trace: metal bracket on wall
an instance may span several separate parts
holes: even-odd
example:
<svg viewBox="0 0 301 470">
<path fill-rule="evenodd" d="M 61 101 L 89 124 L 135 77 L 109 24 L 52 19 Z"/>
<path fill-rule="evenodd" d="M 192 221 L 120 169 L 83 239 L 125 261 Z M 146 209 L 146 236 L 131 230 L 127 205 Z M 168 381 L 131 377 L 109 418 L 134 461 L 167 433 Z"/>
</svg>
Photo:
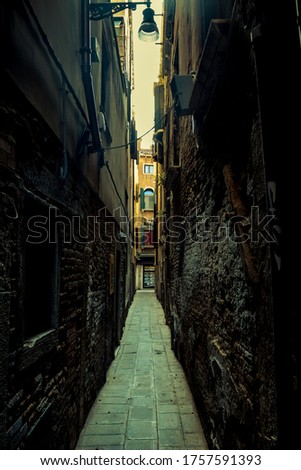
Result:
<svg viewBox="0 0 301 470">
<path fill-rule="evenodd" d="M 102 4 L 98 3 L 90 3 L 90 20 L 98 21 L 113 15 L 114 14 L 124 10 L 128 8 L 132 10 L 136 10 L 137 5 L 146 5 L 150 7 L 151 2 L 122 2 L 118 3 L 113 3 L 115 4 L 107 3 Z"/>
</svg>

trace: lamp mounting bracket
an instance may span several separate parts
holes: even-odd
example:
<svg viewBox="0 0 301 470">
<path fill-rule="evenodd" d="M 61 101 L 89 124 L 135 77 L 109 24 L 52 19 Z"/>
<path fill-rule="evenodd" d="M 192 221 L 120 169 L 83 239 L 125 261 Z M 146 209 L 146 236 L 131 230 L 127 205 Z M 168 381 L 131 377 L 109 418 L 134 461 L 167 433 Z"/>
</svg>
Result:
<svg viewBox="0 0 301 470">
<path fill-rule="evenodd" d="M 128 8 L 132 10 L 136 10 L 137 5 L 147 5 L 147 7 L 150 7 L 151 3 L 149 0 L 144 2 L 129 2 L 107 3 L 90 3 L 90 14 L 89 19 L 94 21 L 98 21 L 108 17 L 114 14 L 124 10 Z"/>
</svg>

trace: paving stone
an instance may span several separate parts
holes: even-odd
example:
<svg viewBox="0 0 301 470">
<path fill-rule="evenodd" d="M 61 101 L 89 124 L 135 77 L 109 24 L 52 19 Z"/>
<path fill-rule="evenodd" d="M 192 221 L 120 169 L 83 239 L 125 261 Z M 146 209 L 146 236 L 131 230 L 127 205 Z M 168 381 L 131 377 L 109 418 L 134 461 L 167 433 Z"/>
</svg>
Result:
<svg viewBox="0 0 301 470">
<path fill-rule="evenodd" d="M 106 424 L 103 423 L 99 424 L 91 424 L 87 425 L 86 430 L 86 435 L 120 435 L 120 434 L 124 435 L 126 426 L 126 422 L 122 422 L 124 423 Z"/>
<path fill-rule="evenodd" d="M 135 364 L 135 359 L 133 358 L 129 360 L 123 360 L 119 362 L 118 367 L 116 370 L 116 374 L 118 370 L 119 372 L 119 369 L 123 371 L 127 369 L 131 371 L 134 368 Z"/>
<path fill-rule="evenodd" d="M 94 413 L 99 414 L 106 414 L 127 413 L 128 411 L 128 405 L 126 404 L 115 404 L 103 403 L 103 404 L 98 402 L 97 405 L 93 411 Z"/>
<path fill-rule="evenodd" d="M 131 440 L 126 440 L 125 445 L 125 449 L 130 450 L 153 450 L 158 448 L 157 445 L 157 441 L 155 440 L 137 440 L 133 439 Z"/>
<path fill-rule="evenodd" d="M 197 412 L 194 403 L 190 402 L 192 403 L 180 404 L 178 404 L 180 414 L 188 414 L 190 413 L 197 414 Z"/>
<path fill-rule="evenodd" d="M 123 354 L 137 354 L 138 344 L 134 342 L 133 343 L 125 345 L 125 346 L 123 350 Z"/>
<path fill-rule="evenodd" d="M 143 439 L 148 440 L 148 439 L 152 440 L 156 438 L 156 422 L 132 420 L 128 422 L 127 433 L 127 438 L 130 439 L 138 439 L 136 440 Z"/>
<path fill-rule="evenodd" d="M 173 403 L 174 399 L 174 394 L 172 393 L 158 393 L 157 396 L 158 403 L 163 404 L 163 403 L 168 404 Z"/>
<path fill-rule="evenodd" d="M 124 404 L 126 405 L 128 403 L 129 399 L 128 397 L 118 397 L 110 396 L 110 394 L 108 393 L 106 394 L 102 394 L 101 398 L 98 399 L 98 403 L 103 404 Z"/>
<path fill-rule="evenodd" d="M 134 397 L 138 397 L 140 396 L 145 397 L 149 397 L 154 395 L 154 391 L 153 388 L 149 387 L 148 388 L 142 387 L 134 387 L 132 390 L 132 396 Z"/>
<path fill-rule="evenodd" d="M 87 446 L 99 446 L 100 449 L 102 445 L 106 446 L 123 446 L 125 438 L 124 435 L 90 435 L 85 435 L 82 440 L 82 445 L 83 447 Z"/>
<path fill-rule="evenodd" d="M 85 432 L 90 424 L 121 424 L 126 423 L 127 419 L 127 413 L 123 413 L 115 414 L 114 413 L 106 414 L 100 413 L 102 414 L 92 414 L 92 415 L 89 421 L 89 425 L 88 423 L 85 428 Z"/>
<path fill-rule="evenodd" d="M 182 427 L 184 433 L 196 433 L 200 432 L 200 424 L 198 419 L 196 415 L 192 414 L 184 414 L 186 415 L 181 415 L 181 419 Z"/>
<path fill-rule="evenodd" d="M 167 430 L 171 430 L 176 429 L 181 430 L 181 424 L 180 419 L 178 413 L 159 413 L 158 416 L 158 429 L 161 430 L 165 429 Z"/>
<path fill-rule="evenodd" d="M 101 450 L 122 450 L 124 449 L 124 445 L 110 445 L 108 446 L 104 445 L 100 445 L 102 446 L 94 449 Z M 87 449 L 88 451 L 88 448 Z"/>
<path fill-rule="evenodd" d="M 129 392 L 130 385 L 126 386 L 127 387 L 117 385 L 116 386 L 114 382 L 114 385 L 111 385 L 110 390 L 104 394 L 104 396 L 108 396 L 109 395 L 112 397 L 119 397 L 123 398 L 128 396 L 129 395 L 128 391 Z"/>
<path fill-rule="evenodd" d="M 132 398 L 132 406 L 142 406 L 151 407 L 155 408 L 155 396 L 153 395 L 154 396 L 143 397 L 137 396 Z"/>
<path fill-rule="evenodd" d="M 183 447 L 177 446 L 160 446 L 160 450 L 183 450 Z"/>
<path fill-rule="evenodd" d="M 139 406 L 141 407 L 133 407 L 130 412 L 129 418 L 130 420 L 153 421 L 155 420 L 155 410 L 156 409 L 143 406 L 144 407 Z"/>
<path fill-rule="evenodd" d="M 157 405 L 158 414 L 159 413 L 178 413 L 178 405 L 174 403 L 169 404 L 163 403 Z"/>
<path fill-rule="evenodd" d="M 198 433 L 185 433 L 184 435 L 185 447 L 192 447 L 200 449 L 208 449 L 207 444 L 204 436 L 203 436 Z"/>
<path fill-rule="evenodd" d="M 140 376 L 135 377 L 134 382 L 134 386 L 139 387 L 152 386 L 154 385 L 154 381 L 153 377 L 144 375 L 140 375 Z"/>
<path fill-rule="evenodd" d="M 184 439 L 181 431 L 175 430 L 160 430 L 158 431 L 159 439 L 159 448 L 161 449 L 162 446 L 166 448 L 167 447 L 179 447 L 183 449 L 185 448 L 184 443 Z"/>
</svg>

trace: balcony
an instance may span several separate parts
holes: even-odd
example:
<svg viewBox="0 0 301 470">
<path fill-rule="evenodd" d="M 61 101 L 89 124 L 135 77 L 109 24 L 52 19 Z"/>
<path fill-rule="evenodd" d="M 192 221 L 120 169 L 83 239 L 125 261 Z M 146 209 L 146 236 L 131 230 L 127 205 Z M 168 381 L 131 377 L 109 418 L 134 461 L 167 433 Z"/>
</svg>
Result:
<svg viewBox="0 0 301 470">
<path fill-rule="evenodd" d="M 225 65 L 229 43 L 231 20 L 227 19 L 215 19 L 211 21 L 205 43 L 191 96 L 189 105 L 198 121 L 199 132 L 201 130 L 203 121 L 208 111 L 217 84 L 219 80 Z"/>
</svg>

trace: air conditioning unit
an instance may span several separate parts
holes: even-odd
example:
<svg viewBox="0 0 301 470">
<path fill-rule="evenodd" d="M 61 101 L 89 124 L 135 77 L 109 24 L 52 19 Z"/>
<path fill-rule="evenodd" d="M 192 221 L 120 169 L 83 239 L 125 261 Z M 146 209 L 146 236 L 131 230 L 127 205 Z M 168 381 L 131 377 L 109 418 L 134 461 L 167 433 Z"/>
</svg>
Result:
<svg viewBox="0 0 301 470">
<path fill-rule="evenodd" d="M 165 183 L 165 187 L 168 191 L 171 190 L 176 186 L 179 181 L 181 173 L 181 165 L 170 165 L 167 171 Z"/>
<path fill-rule="evenodd" d="M 182 116 L 191 115 L 192 111 L 189 105 L 193 89 L 194 84 L 194 80 L 193 75 L 189 74 L 190 75 L 174 75 L 170 83 L 171 90 L 173 97 L 175 105 L 175 109 L 178 116 Z"/>
</svg>

